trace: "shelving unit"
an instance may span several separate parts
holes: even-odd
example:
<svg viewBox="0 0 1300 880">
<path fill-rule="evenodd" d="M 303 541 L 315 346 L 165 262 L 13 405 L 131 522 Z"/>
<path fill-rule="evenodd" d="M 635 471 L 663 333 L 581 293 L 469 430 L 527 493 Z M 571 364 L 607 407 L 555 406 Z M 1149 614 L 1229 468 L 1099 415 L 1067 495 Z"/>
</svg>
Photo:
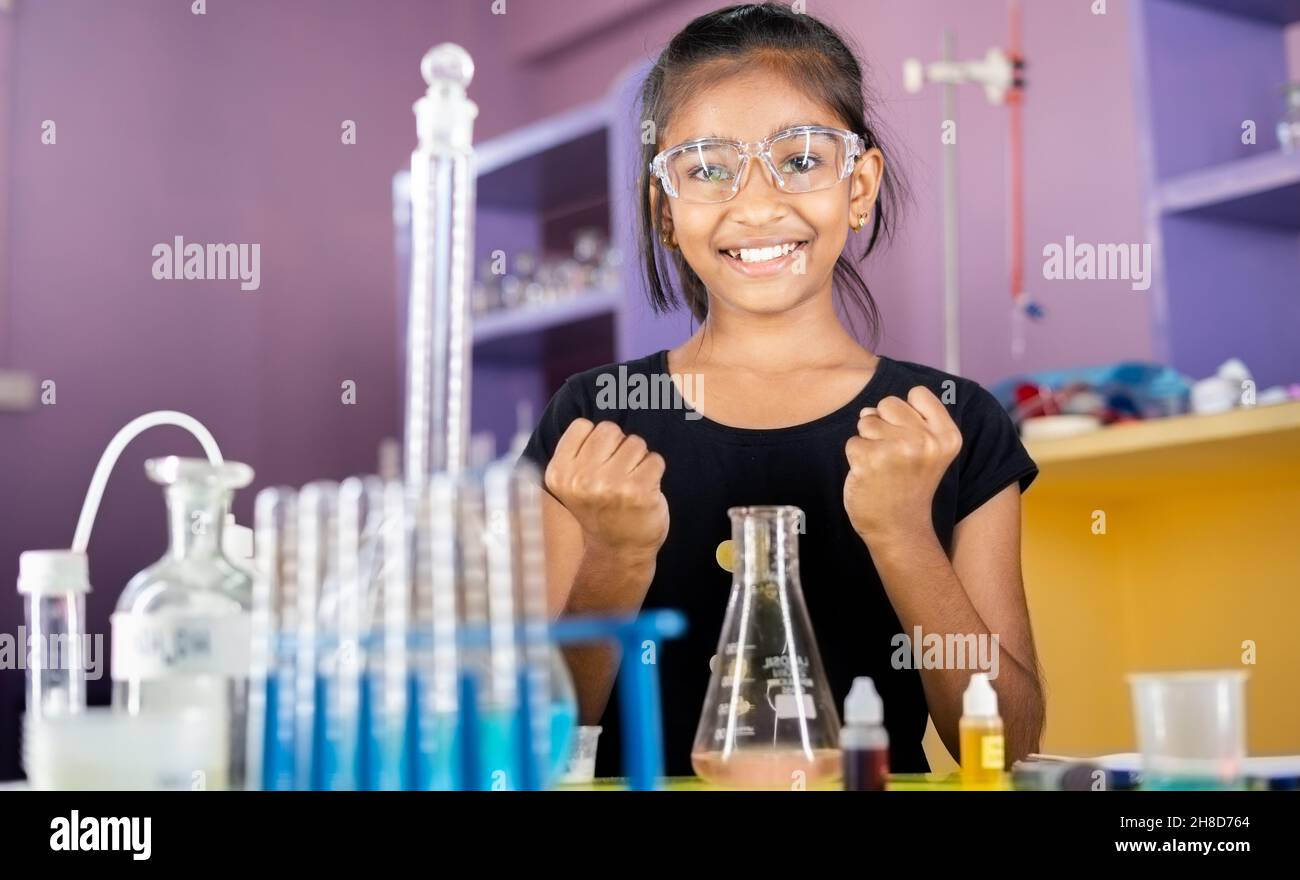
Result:
<svg viewBox="0 0 1300 880">
<path fill-rule="evenodd" d="M 1278 25 L 1285 25 L 1300 20 L 1300 0 L 1181 0 L 1188 5 L 1198 6 L 1217 11 L 1229 11 L 1236 15 Z"/>
<path fill-rule="evenodd" d="M 473 336 L 476 346 L 484 346 L 488 343 L 516 336 L 531 336 L 593 317 L 615 314 L 620 304 L 621 296 L 618 291 L 589 291 L 553 303 L 500 310 L 475 317 Z"/>
<path fill-rule="evenodd" d="M 1300 606 L 1300 402 L 1113 426 L 1076 437 L 1026 442 L 1041 474 L 1023 499 L 1023 576 L 1049 698 L 1044 751 L 1094 755 L 1134 749 L 1127 673 L 1145 670 L 1224 668 L 1247 670 L 1248 747 L 1252 755 L 1300 751 L 1300 705 L 1293 699 L 1300 647 L 1290 631 Z M 1300 0 L 1131 0 L 1135 90 L 1146 228 L 1156 265 L 1150 290 L 1155 358 L 1195 378 L 1212 374 L 1225 359 L 1239 356 L 1251 369 L 1259 388 L 1300 381 L 1300 156 L 1281 153 L 1275 127 L 1285 110 L 1280 87 L 1288 78 L 1284 28 L 1300 20 Z M 1255 121 L 1257 143 L 1242 143 L 1243 122 Z M 1257 663 L 1242 662 L 1248 643 L 1257 649 Z"/>
<path fill-rule="evenodd" d="M 1275 128 L 1284 111 L 1281 88 L 1288 78 L 1284 28 L 1300 21 L 1300 0 L 1136 0 L 1131 4 L 1136 102 L 1146 201 L 1146 228 L 1157 262 L 1151 293 L 1155 357 L 1194 377 L 1209 375 L 1228 357 L 1241 357 L 1252 370 L 1261 386 L 1300 380 L 1300 174 L 1300 156 L 1281 153 Z M 1243 143 L 1243 124 L 1255 123 L 1255 143 Z"/>
<path fill-rule="evenodd" d="M 1300 230 L 1300 153 L 1289 154 L 1274 152 L 1260 156 L 1229 161 L 1208 169 L 1178 176 L 1160 184 L 1157 195 L 1161 215 L 1191 214 L 1224 221 L 1276 226 L 1284 230 Z"/>
</svg>

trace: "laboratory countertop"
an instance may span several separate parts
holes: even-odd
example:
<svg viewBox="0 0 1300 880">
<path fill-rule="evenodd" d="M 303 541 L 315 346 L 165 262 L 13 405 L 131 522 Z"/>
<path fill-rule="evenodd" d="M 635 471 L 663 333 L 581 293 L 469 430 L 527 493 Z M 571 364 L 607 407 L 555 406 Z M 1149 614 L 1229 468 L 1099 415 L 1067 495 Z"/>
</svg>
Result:
<svg viewBox="0 0 1300 880">
<path fill-rule="evenodd" d="M 893 774 L 889 777 L 888 790 L 895 791 L 988 790 L 1011 791 L 1009 779 L 1004 785 L 974 789 L 965 789 L 957 773 L 947 774 L 930 773 L 926 774 Z M 737 790 L 713 785 L 697 777 L 669 777 L 663 780 L 662 790 L 670 791 L 722 791 Z M 626 781 L 620 778 L 604 778 L 588 783 L 559 785 L 559 790 L 570 791 L 626 791 Z M 831 791 L 840 790 L 840 783 L 837 781 L 829 784 L 815 785 L 810 788 L 816 791 Z"/>
</svg>

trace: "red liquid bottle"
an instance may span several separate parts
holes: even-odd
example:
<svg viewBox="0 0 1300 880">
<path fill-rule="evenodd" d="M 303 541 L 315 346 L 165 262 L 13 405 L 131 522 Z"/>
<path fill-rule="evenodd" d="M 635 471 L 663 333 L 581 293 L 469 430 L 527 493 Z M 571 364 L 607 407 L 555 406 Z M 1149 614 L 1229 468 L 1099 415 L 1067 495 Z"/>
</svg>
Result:
<svg viewBox="0 0 1300 880">
<path fill-rule="evenodd" d="M 843 764 L 843 786 L 845 791 L 882 791 L 886 789 L 889 767 L 888 734 L 883 725 L 883 704 L 870 677 L 857 677 L 845 701 L 844 725 L 841 729 L 840 740 Z"/>
</svg>

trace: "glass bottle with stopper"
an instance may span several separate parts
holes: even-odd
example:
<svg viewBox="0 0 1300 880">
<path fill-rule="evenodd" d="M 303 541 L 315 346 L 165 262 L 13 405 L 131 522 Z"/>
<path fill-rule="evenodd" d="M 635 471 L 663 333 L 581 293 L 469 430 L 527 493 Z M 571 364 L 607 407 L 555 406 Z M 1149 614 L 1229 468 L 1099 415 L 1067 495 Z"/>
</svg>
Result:
<svg viewBox="0 0 1300 880">
<path fill-rule="evenodd" d="M 204 710 L 228 761 L 203 783 L 208 788 L 242 788 L 245 782 L 246 717 L 250 666 L 252 578 L 224 555 L 222 534 L 234 491 L 251 483 L 254 471 L 246 465 L 228 461 L 221 464 L 173 456 L 146 461 L 148 477 L 165 487 L 171 543 L 165 556 L 133 577 L 123 590 L 112 618 L 112 671 L 115 707 L 133 715 L 155 711 Z"/>
</svg>

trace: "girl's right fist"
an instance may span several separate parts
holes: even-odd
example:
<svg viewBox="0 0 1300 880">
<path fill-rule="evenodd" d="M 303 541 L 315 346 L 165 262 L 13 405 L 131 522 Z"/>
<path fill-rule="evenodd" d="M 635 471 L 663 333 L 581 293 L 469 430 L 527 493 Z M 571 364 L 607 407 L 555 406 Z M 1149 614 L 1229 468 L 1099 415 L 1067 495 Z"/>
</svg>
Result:
<svg viewBox="0 0 1300 880">
<path fill-rule="evenodd" d="M 657 553 L 667 536 L 669 519 L 667 502 L 659 486 L 666 466 L 663 457 L 649 450 L 644 440 L 636 435 L 625 435 L 614 421 L 605 421 L 595 424 L 583 417 L 572 421 L 559 441 L 545 473 L 545 485 L 581 525 L 586 542 L 619 552 L 627 551 Z"/>
</svg>

